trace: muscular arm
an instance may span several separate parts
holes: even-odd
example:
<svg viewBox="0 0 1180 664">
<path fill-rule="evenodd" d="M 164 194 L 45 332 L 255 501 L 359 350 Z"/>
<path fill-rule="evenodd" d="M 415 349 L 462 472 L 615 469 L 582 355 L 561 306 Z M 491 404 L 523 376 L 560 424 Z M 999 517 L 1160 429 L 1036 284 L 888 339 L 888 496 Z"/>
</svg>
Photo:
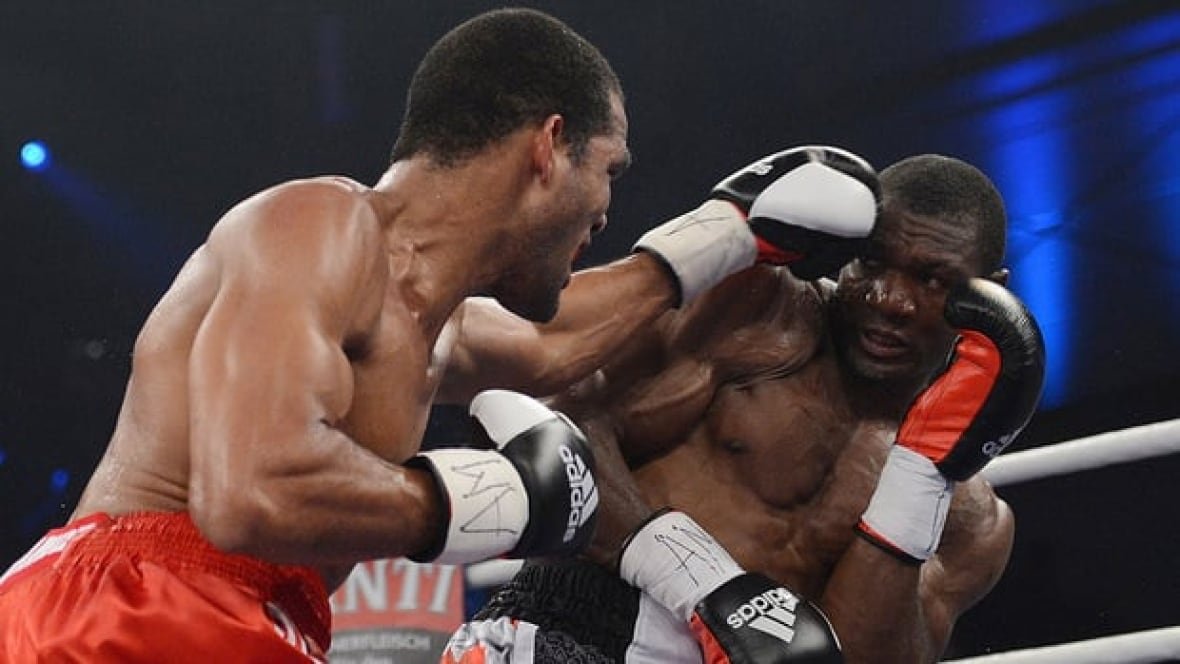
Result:
<svg viewBox="0 0 1180 664">
<path fill-rule="evenodd" d="M 651 256 L 640 252 L 602 267 L 578 271 L 563 292 L 557 318 L 545 324 L 536 324 L 517 317 L 489 298 L 470 298 L 457 313 L 460 333 L 435 401 L 442 403 L 466 403 L 479 391 L 494 387 L 512 389 L 539 395 L 551 394 L 581 379 L 603 365 L 622 344 L 644 330 L 652 321 L 674 304 L 675 286 L 663 267 Z"/>
<path fill-rule="evenodd" d="M 215 299 L 196 336 L 190 358 L 190 511 L 203 533 L 218 547 L 282 562 L 324 564 L 403 554 L 426 547 L 439 511 L 432 481 L 425 472 L 410 471 L 385 462 L 354 442 L 336 427 L 352 403 L 352 369 L 343 349 L 347 338 L 363 335 L 376 320 L 387 279 L 376 223 L 354 197 L 330 185 L 302 182 L 232 211 L 211 236 L 206 248 L 222 280 Z"/>
<path fill-rule="evenodd" d="M 702 422 L 720 386 L 770 375 L 789 374 L 814 354 L 819 340 L 820 296 L 811 284 L 796 280 L 781 268 L 759 266 L 733 275 L 696 301 L 691 307 L 668 314 L 650 328 L 650 335 L 627 345 L 604 370 L 602 409 L 610 410 L 617 423 L 624 454 L 632 464 L 640 464 L 683 443 L 691 431 Z"/>
<path fill-rule="evenodd" d="M 820 601 L 841 640 L 847 662 L 937 662 L 942 655 L 957 619 L 996 585 L 1008 561 L 1014 534 L 1014 518 L 1007 504 L 1000 500 L 982 479 L 973 479 L 958 486 L 939 549 L 934 557 L 919 566 L 903 562 L 861 538 L 856 538 L 838 563 Z"/>
</svg>

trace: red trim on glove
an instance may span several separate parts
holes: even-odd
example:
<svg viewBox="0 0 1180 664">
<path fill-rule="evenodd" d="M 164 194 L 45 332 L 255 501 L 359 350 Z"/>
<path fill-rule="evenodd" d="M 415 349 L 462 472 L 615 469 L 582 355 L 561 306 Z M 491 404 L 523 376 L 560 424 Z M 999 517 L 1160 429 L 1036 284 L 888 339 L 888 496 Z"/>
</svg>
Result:
<svg viewBox="0 0 1180 664">
<path fill-rule="evenodd" d="M 691 617 L 689 623 L 690 629 L 702 652 L 704 664 L 733 664 L 727 653 L 711 630 L 703 623 L 698 615 L 694 613 Z"/>
<path fill-rule="evenodd" d="M 981 332 L 962 329 L 953 362 L 943 374 L 921 394 L 909 411 L 897 435 L 898 443 L 914 450 L 937 463 L 944 459 L 972 422 L 987 399 L 1001 369 L 1001 355 L 995 343 Z"/>
<path fill-rule="evenodd" d="M 767 263 L 777 265 L 787 265 L 802 258 L 803 254 L 796 252 L 788 252 L 772 244 L 763 238 L 756 236 L 758 262 Z"/>
<path fill-rule="evenodd" d="M 905 563 L 913 565 L 921 565 L 924 561 L 909 554 L 896 546 L 883 535 L 874 529 L 862 519 L 858 523 L 856 529 L 857 534 L 864 540 L 870 544 Z"/>
</svg>

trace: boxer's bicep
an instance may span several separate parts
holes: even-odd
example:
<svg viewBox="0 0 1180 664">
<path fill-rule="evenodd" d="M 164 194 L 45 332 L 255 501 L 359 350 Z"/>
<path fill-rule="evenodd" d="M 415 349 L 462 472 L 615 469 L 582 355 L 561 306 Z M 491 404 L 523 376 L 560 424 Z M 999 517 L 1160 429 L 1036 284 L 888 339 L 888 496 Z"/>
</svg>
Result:
<svg viewBox="0 0 1180 664">
<path fill-rule="evenodd" d="M 252 474 L 257 462 L 281 445 L 285 454 L 298 453 L 300 444 L 289 445 L 317 423 L 338 421 L 351 401 L 351 369 L 340 347 L 318 324 L 311 308 L 271 292 L 261 298 L 228 289 L 222 291 L 197 335 L 190 359 L 190 427 L 193 444 L 194 474 L 215 468 L 242 475 Z"/>
<path fill-rule="evenodd" d="M 312 223 L 295 215 L 279 219 L 249 220 L 212 244 L 221 279 L 218 292 L 197 333 L 189 359 L 190 462 L 190 503 L 199 521 L 248 519 L 252 503 L 264 502 L 268 482 L 295 469 L 312 470 L 323 460 L 328 444 L 318 432 L 338 421 L 347 412 L 353 397 L 353 372 L 343 349 L 343 341 L 356 325 L 358 313 L 366 310 L 365 300 L 380 296 L 379 287 L 370 283 L 371 259 L 338 232 L 346 223 Z"/>
</svg>

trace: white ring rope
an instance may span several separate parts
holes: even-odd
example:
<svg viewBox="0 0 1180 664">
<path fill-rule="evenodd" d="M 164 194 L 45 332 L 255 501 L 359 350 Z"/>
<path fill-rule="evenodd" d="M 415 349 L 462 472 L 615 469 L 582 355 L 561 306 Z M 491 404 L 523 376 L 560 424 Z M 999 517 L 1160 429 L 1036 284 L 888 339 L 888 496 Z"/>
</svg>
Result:
<svg viewBox="0 0 1180 664">
<path fill-rule="evenodd" d="M 1111 432 L 1000 456 L 983 469 L 983 475 L 995 485 L 999 486 L 1135 461 L 1180 452 L 1180 418 Z"/>
<path fill-rule="evenodd" d="M 1131 633 L 1063 644 L 991 654 L 983 656 L 947 661 L 961 664 L 1147 664 L 1180 660 L 1180 627 L 1168 627 L 1159 629 Z"/>
</svg>

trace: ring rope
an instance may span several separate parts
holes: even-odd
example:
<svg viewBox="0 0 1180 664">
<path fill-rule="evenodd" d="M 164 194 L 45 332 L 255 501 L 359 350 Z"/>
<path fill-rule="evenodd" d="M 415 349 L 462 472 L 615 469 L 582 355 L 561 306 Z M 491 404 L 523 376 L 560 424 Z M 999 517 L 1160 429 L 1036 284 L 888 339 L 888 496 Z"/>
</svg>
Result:
<svg viewBox="0 0 1180 664">
<path fill-rule="evenodd" d="M 1180 626 L 1157 629 L 1111 636 L 1056 645 L 1032 648 L 946 661 L 961 664 L 1143 664 L 1174 661 L 1180 658 Z"/>
<path fill-rule="evenodd" d="M 1022 451 L 999 457 L 983 469 L 983 476 L 993 484 L 999 486 L 1141 460 L 1180 452 L 1180 419 L 1176 419 L 1124 429 Z"/>
</svg>

